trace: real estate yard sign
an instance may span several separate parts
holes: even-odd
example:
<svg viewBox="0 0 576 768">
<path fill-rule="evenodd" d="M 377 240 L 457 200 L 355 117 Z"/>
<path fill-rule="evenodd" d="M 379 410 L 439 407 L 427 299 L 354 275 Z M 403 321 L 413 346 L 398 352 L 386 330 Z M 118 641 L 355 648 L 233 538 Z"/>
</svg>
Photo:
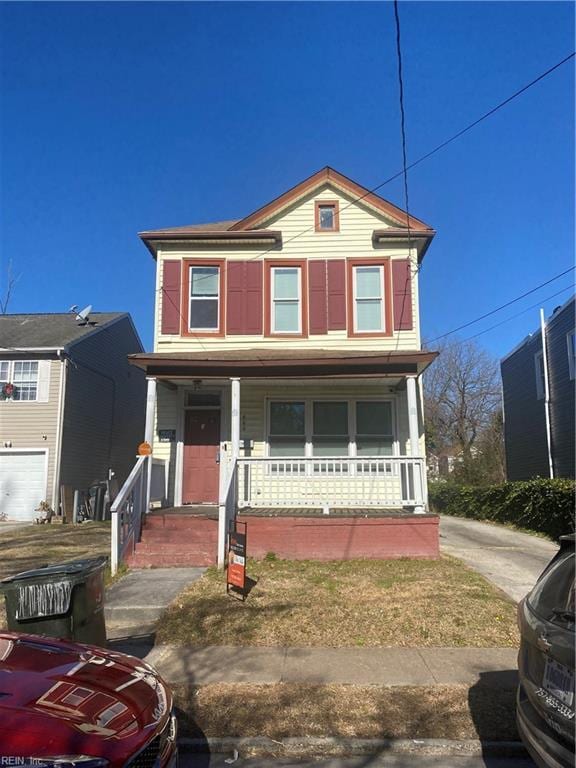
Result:
<svg viewBox="0 0 576 768">
<path fill-rule="evenodd" d="M 231 588 L 236 592 L 240 592 L 244 600 L 246 596 L 246 555 L 247 533 L 247 522 L 231 521 L 230 525 L 228 541 L 227 576 L 227 592 L 229 593 Z"/>
</svg>

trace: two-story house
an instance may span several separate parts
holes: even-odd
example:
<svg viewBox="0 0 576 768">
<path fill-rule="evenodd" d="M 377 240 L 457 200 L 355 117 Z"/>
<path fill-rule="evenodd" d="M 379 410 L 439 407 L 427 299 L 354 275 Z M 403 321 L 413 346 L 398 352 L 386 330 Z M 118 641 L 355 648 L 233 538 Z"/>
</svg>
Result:
<svg viewBox="0 0 576 768">
<path fill-rule="evenodd" d="M 430 556 L 437 555 L 437 518 L 427 513 L 425 454 L 420 377 L 437 353 L 422 351 L 419 318 L 418 269 L 435 233 L 429 226 L 332 169 L 327 167 L 242 219 L 143 232 L 139 235 L 157 263 L 154 353 L 131 355 L 131 362 L 145 371 L 149 382 L 148 440 L 153 446 L 152 501 L 177 513 L 196 513 L 206 563 L 223 557 L 227 521 L 237 514 L 249 523 L 250 554 L 272 552 L 289 557 Z M 149 543 L 135 563 L 161 565 L 163 555 Z M 171 563 L 189 562 L 181 539 L 181 558 L 174 552 Z"/>
<path fill-rule="evenodd" d="M 107 480 L 113 474 L 117 483 L 122 485 L 132 468 L 144 426 L 146 402 L 146 382 L 142 373 L 128 364 L 127 355 L 144 349 L 128 313 L 92 313 L 88 318 L 76 317 L 74 313 L 0 315 L 0 519 L 30 522 L 39 515 L 36 509 L 40 501 L 46 501 L 54 510 L 58 510 L 62 487 L 85 492 L 93 482 Z"/>
<path fill-rule="evenodd" d="M 547 319 L 542 318 L 541 327 L 521 341 L 501 362 L 503 393 L 504 428 L 507 474 L 508 480 L 525 480 L 536 476 L 575 478 L 575 443 L 574 439 L 576 359 L 575 322 L 575 300 L 572 296 Z"/>
</svg>

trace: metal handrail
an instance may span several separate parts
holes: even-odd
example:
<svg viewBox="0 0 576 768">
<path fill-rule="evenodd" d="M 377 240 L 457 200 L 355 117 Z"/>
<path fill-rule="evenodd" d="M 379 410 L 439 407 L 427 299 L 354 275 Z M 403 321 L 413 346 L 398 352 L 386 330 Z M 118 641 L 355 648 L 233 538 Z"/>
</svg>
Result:
<svg viewBox="0 0 576 768">
<path fill-rule="evenodd" d="M 148 471 L 151 465 L 150 456 L 139 456 L 132 470 L 111 506 L 111 567 L 112 575 L 116 574 L 129 549 L 133 552 L 136 544 L 140 537 L 143 516 L 146 511 L 148 487 L 147 482 Z"/>
</svg>

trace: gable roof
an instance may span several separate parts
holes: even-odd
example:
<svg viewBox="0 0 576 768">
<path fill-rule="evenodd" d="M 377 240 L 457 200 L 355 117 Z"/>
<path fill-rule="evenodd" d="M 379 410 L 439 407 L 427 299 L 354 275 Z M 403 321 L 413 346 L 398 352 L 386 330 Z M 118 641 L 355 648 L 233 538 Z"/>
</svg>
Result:
<svg viewBox="0 0 576 768">
<path fill-rule="evenodd" d="M 352 198 L 354 202 L 359 202 L 392 222 L 393 226 L 386 230 L 375 230 L 374 235 L 380 242 L 388 237 L 407 235 L 409 229 L 412 237 L 420 240 L 419 260 L 421 260 L 430 242 L 435 234 L 435 230 L 427 224 L 335 170 L 327 166 L 244 218 L 210 223 L 183 226 L 140 232 L 139 236 L 155 258 L 156 254 L 155 242 L 196 240 L 245 241 L 281 244 L 281 232 L 263 228 L 266 223 L 286 209 L 312 193 L 316 190 L 328 185 Z"/>
<path fill-rule="evenodd" d="M 124 317 L 129 317 L 128 313 L 115 312 L 109 313 L 90 313 L 90 325 L 78 325 L 74 313 L 64 313 L 14 314 L 0 315 L 0 350 L 51 349 L 63 348 L 98 330 L 112 322 Z"/>
<path fill-rule="evenodd" d="M 327 184 L 347 194 L 390 219 L 399 227 L 406 228 L 409 223 L 410 229 L 419 230 L 429 230 L 431 234 L 435 231 L 422 221 L 408 214 L 403 210 L 328 166 L 326 166 L 272 201 L 230 227 L 231 231 L 240 231 L 257 228 L 295 202 Z"/>
</svg>

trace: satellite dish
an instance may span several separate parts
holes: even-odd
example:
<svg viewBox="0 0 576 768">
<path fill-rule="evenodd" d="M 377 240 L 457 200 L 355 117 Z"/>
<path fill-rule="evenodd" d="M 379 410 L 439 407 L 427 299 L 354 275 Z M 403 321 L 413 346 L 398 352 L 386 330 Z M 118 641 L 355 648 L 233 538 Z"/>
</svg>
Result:
<svg viewBox="0 0 576 768">
<path fill-rule="evenodd" d="M 76 314 L 76 320 L 82 324 L 89 324 L 89 316 L 92 310 L 92 305 L 89 305 Z"/>
</svg>

